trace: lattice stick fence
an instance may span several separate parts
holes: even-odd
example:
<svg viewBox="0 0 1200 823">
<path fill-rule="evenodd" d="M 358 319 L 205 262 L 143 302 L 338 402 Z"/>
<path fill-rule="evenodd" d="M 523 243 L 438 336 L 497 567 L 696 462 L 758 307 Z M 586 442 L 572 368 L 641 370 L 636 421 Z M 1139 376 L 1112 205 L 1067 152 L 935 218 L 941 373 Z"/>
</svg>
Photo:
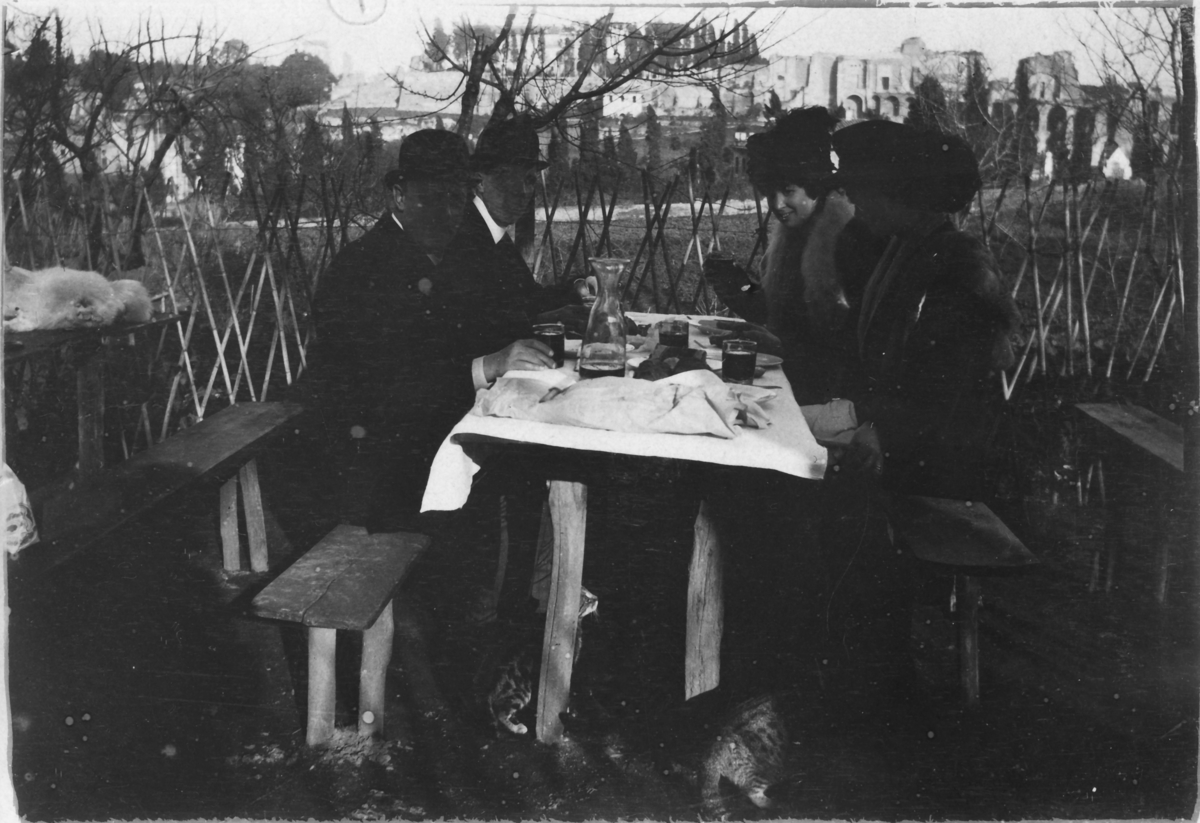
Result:
<svg viewBox="0 0 1200 823">
<path fill-rule="evenodd" d="M 1016 364 L 1003 378 L 1004 394 L 1010 398 L 1018 385 L 1028 384 L 1037 376 L 1119 379 L 1142 383 L 1149 382 L 1169 345 L 1181 332 L 1176 311 L 1182 300 L 1182 262 L 1178 239 L 1178 194 L 1171 184 L 1155 189 L 1140 182 L 1108 181 L 1099 186 L 1093 181 L 1086 184 L 1046 183 L 1027 189 L 1021 208 L 1002 214 L 998 204 L 988 220 L 981 217 L 979 224 L 995 226 L 990 240 L 998 250 L 1002 272 L 1016 270 L 1011 291 L 1025 310 L 1026 340 Z"/>
<path fill-rule="evenodd" d="M 326 246 L 337 240 L 335 219 L 303 220 L 301 202 L 286 200 L 282 182 L 270 196 L 253 196 L 254 220 L 247 224 L 225 220 L 221 199 L 199 195 L 170 202 L 170 211 L 151 206 L 142 190 L 132 204 L 145 209 L 145 265 L 129 271 L 110 270 L 108 277 L 133 277 L 148 286 L 158 313 L 178 316 L 179 321 L 142 331 L 133 338 L 110 338 L 105 351 L 107 459 L 116 462 L 231 403 L 267 399 L 276 388 L 295 382 L 304 372 L 310 338 L 308 319 L 315 264 L 323 266 L 334 252 Z M 74 215 L 52 208 L 43 186 L 35 203 L 24 202 L 19 188 L 13 187 L 18 214 L 9 226 L 9 245 L 14 263 L 34 269 L 63 264 L 84 269 L 89 263 L 87 222 L 99 218 L 107 260 L 128 258 L 130 226 L 88 208 Z M 10 443 L 26 434 L 39 440 L 73 442 L 73 392 L 54 389 L 70 370 L 67 349 L 37 355 L 7 368 Z M 57 477 L 69 470 L 73 456 L 68 449 L 51 457 L 49 473 Z M 39 415 L 38 425 L 20 424 Z M 49 411 L 52 396 L 61 408 Z"/>
<path fill-rule="evenodd" d="M 11 261 L 30 268 L 64 264 L 81 268 L 94 261 L 89 226 L 101 225 L 103 256 L 116 261 L 128 255 L 130 226 L 123 216 L 142 208 L 147 216 L 145 267 L 124 274 L 146 282 L 160 311 L 180 315 L 180 323 L 150 331 L 131 344 L 145 351 L 127 378 L 139 387 L 120 396 L 109 433 L 115 460 L 162 438 L 231 402 L 262 400 L 303 375 L 311 341 L 308 307 L 330 258 L 365 224 L 338 181 L 321 179 L 319 203 L 305 204 L 306 184 L 292 190 L 285 179 L 268 188 L 261 179 L 242 199 L 254 218 L 243 224 L 225 219 L 225 199 L 200 195 L 172 203 L 171 215 L 152 205 L 140 189 L 128 207 L 105 213 L 89 207 L 73 213 L 39 184 L 32 200 L 14 185 L 7 240 Z M 984 235 L 1023 310 L 1025 329 L 1016 364 L 1002 378 L 1006 397 L 1041 376 L 1145 382 L 1158 372 L 1178 345 L 1182 299 L 1177 190 L 1169 185 L 1153 190 L 1136 181 L 1103 184 L 1002 186 L 984 191 L 960 225 Z M 760 200 L 732 202 L 727 188 L 718 194 L 681 174 L 659 182 L 643 172 L 640 199 L 606 190 L 598 179 L 561 181 L 538 192 L 542 221 L 531 257 L 539 280 L 559 282 L 584 276 L 593 254 L 629 257 L 632 268 L 622 288 L 636 308 L 692 312 L 704 288 L 703 264 L 717 250 L 753 269 L 765 245 L 768 214 Z M 23 431 L 14 416 L 53 415 L 32 395 L 64 378 L 61 360 L 40 366 L 28 362 L 9 370 L 11 432 Z"/>
</svg>

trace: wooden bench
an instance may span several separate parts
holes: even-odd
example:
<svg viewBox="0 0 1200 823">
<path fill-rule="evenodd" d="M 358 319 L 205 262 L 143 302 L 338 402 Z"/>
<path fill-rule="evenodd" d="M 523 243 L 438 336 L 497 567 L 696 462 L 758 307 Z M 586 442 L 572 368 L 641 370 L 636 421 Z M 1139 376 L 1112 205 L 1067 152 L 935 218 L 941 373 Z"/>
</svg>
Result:
<svg viewBox="0 0 1200 823">
<path fill-rule="evenodd" d="M 896 496 L 892 502 L 889 519 L 898 538 L 921 560 L 950 571 L 954 580 L 952 606 L 957 622 L 960 678 L 967 706 L 976 707 L 980 700 L 978 614 L 982 601 L 979 577 L 984 575 L 1026 567 L 1038 562 L 1034 556 L 991 509 L 983 503 L 921 496 Z"/>
<path fill-rule="evenodd" d="M 327 742 L 334 733 L 336 702 L 335 666 L 337 630 L 362 632 L 362 652 L 359 687 L 358 732 L 366 737 L 382 733 L 384 722 L 386 674 L 391 654 L 394 629 L 392 609 L 392 598 L 411 565 L 430 544 L 429 536 L 405 533 L 369 534 L 361 527 L 340 524 L 254 597 L 251 609 L 255 616 L 298 623 L 308 627 L 308 704 L 306 741 L 311 747 Z"/>
<path fill-rule="evenodd" d="M 1182 427 L 1144 408 L 1130 404 L 1102 403 L 1084 403 L 1075 405 L 1094 425 L 1096 430 L 1110 443 L 1118 447 L 1125 457 L 1131 459 L 1115 474 L 1111 472 L 1107 485 L 1116 491 L 1112 506 L 1106 499 L 1102 458 L 1097 455 L 1089 471 L 1098 470 L 1101 481 L 1102 498 L 1106 511 L 1105 538 L 1105 591 L 1111 591 L 1114 581 L 1114 573 L 1124 526 L 1124 498 L 1137 491 L 1147 494 L 1146 484 L 1139 485 L 1131 479 L 1133 463 L 1140 462 L 1153 472 L 1184 473 L 1184 448 Z M 1159 553 L 1155 596 L 1160 603 L 1165 600 L 1170 567 L 1169 546 L 1166 530 L 1172 497 L 1168 494 L 1151 494 L 1149 510 L 1154 511 L 1155 542 Z M 1095 554 L 1090 590 L 1097 588 L 1100 575 L 1100 551 Z"/>
<path fill-rule="evenodd" d="M 302 414 L 302 407 L 294 403 L 266 402 L 232 405 L 89 479 L 36 492 L 30 496 L 42 540 L 25 549 L 8 564 L 10 580 L 32 581 L 44 575 L 81 550 L 199 480 L 210 478 L 223 481 L 219 498 L 222 543 L 225 569 L 241 569 L 241 543 L 238 525 L 238 500 L 240 488 L 247 528 L 250 565 L 255 572 L 267 570 L 266 530 L 255 456 Z"/>
</svg>

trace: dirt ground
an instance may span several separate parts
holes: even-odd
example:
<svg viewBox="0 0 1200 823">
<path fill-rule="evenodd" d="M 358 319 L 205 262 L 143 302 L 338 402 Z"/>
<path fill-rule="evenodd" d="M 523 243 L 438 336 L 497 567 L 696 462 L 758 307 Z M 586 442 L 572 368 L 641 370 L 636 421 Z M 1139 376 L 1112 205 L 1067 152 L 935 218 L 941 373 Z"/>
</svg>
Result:
<svg viewBox="0 0 1200 823">
<path fill-rule="evenodd" d="M 497 559 L 496 500 L 479 498 L 421 559 L 399 596 L 384 741 L 364 741 L 350 731 L 355 714 L 357 658 L 352 637 L 339 641 L 339 737 L 319 752 L 304 748 L 305 642 L 301 629 L 245 618 L 247 599 L 272 576 L 222 573 L 213 517 L 216 489 L 200 489 L 70 561 L 39 585 L 13 592 L 9 673 L 14 735 L 13 772 L 22 817 L 32 820 L 164 818 L 405 819 L 699 819 L 701 803 L 694 770 L 723 710 L 739 699 L 768 692 L 778 695 L 791 743 L 788 776 L 769 791 L 777 805 L 762 813 L 725 786 L 732 818 L 873 819 L 1185 818 L 1194 815 L 1197 793 L 1198 598 L 1195 554 L 1186 550 L 1178 511 L 1170 519 L 1170 572 L 1165 602 L 1155 600 L 1154 509 L 1139 499 L 1110 590 L 1092 580 L 1103 542 L 1104 509 L 1046 470 L 1036 489 L 1002 514 L 1043 562 L 1026 573 L 983 581 L 982 707 L 968 712 L 959 694 L 947 579 L 894 555 L 877 510 L 864 508 L 853 486 L 805 482 L 773 474 L 614 458 L 600 461 L 590 488 L 584 584 L 601 600 L 598 614 L 588 618 L 564 744 L 554 747 L 494 730 L 479 701 L 502 650 L 541 633 L 527 593 L 540 501 L 537 484 L 513 488 L 509 503 L 512 552 L 498 618 L 486 619 Z M 726 557 L 726 620 L 720 689 L 685 703 L 682 698 L 685 600 L 692 522 L 701 496 L 716 506 Z M 263 461 L 263 485 L 272 514 L 272 566 L 278 569 L 333 525 L 337 504 L 307 443 L 293 439 Z"/>
</svg>

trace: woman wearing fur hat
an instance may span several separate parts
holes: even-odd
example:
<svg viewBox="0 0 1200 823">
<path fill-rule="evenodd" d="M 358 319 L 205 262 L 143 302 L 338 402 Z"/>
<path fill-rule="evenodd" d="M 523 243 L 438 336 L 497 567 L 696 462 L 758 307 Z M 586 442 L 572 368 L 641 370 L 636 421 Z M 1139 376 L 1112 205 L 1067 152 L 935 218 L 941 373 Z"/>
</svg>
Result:
<svg viewBox="0 0 1200 823">
<path fill-rule="evenodd" d="M 982 494 L 983 465 L 999 392 L 996 373 L 1013 362 L 1009 336 L 1021 323 L 1015 304 L 1002 286 L 992 256 L 979 241 L 956 230 L 948 215 L 967 206 L 982 184 L 971 148 L 958 138 L 887 121 L 869 121 L 844 128 L 832 137 L 840 163 L 836 179 L 865 223 L 877 236 L 891 239 L 866 285 L 855 331 L 866 384 L 853 397 L 860 427 L 846 456 L 846 465 L 882 476 L 884 486 L 904 493 L 975 500 Z"/>
<path fill-rule="evenodd" d="M 857 358 L 845 329 L 857 296 L 881 248 L 854 218 L 854 208 L 844 195 L 834 189 L 830 137 L 837 120 L 823 107 L 794 110 L 781 117 L 773 130 L 752 136 L 747 143 L 748 173 L 757 190 L 767 196 L 772 216 L 768 224 L 768 241 L 761 268 L 761 286 L 766 298 L 767 326 L 784 342 L 785 368 L 801 403 L 825 402 L 837 393 Z"/>
</svg>

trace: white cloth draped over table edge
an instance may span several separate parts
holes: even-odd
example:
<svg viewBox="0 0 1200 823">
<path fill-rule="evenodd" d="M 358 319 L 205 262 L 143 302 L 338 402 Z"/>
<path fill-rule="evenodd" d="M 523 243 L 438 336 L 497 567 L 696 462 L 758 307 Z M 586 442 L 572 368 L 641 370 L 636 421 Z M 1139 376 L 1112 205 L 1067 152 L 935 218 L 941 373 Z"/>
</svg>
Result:
<svg viewBox="0 0 1200 823">
<path fill-rule="evenodd" d="M 468 412 L 443 441 L 432 464 L 420 510 L 456 510 L 466 504 L 478 465 L 461 445 L 474 439 L 533 444 L 579 450 L 689 460 L 724 465 L 770 469 L 801 478 L 822 479 L 826 470 L 827 450 L 815 439 L 781 369 L 767 369 L 765 382 L 783 387 L 766 408 L 772 425 L 764 429 L 737 428 L 735 437 L 729 439 L 707 436 L 624 432 L 560 425 L 512 418 L 486 417 Z M 654 322 L 672 315 L 629 312 L 630 318 L 639 323 Z M 689 319 L 719 319 L 689 315 Z M 564 370 L 574 367 L 570 361 Z"/>
</svg>

